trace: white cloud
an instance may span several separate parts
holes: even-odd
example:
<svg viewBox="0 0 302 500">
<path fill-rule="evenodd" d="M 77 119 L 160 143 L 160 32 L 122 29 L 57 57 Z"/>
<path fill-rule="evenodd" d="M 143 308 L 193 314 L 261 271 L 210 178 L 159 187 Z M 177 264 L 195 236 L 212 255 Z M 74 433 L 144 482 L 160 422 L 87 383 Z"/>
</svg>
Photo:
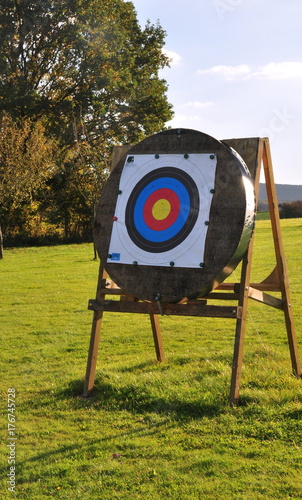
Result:
<svg viewBox="0 0 302 500">
<path fill-rule="evenodd" d="M 259 68 L 252 74 L 252 78 L 265 79 L 275 79 L 273 80 L 287 79 L 302 78 L 302 62 L 287 62 L 273 63 L 273 62 Z"/>
<path fill-rule="evenodd" d="M 164 49 L 163 50 L 164 54 L 171 60 L 170 65 L 173 66 L 179 65 L 182 61 L 182 57 L 177 53 L 176 52 Z"/>
<path fill-rule="evenodd" d="M 201 75 L 216 75 L 230 81 L 237 79 L 241 79 L 245 77 L 250 74 L 251 70 L 248 65 L 229 66 L 223 65 L 219 65 L 205 70 L 199 70 L 197 73 Z"/>
<path fill-rule="evenodd" d="M 302 78 L 302 62 L 288 61 L 277 63 L 272 62 L 259 67 L 254 70 L 248 65 L 229 66 L 223 65 L 214 66 L 204 70 L 200 70 L 196 73 L 200 75 L 215 75 L 228 81 L 256 79 L 271 80 L 280 80 Z"/>
<path fill-rule="evenodd" d="M 197 108 L 199 109 L 204 108 L 202 109 L 207 108 L 214 105 L 214 102 L 210 101 L 203 102 L 197 101 L 189 101 L 185 103 L 180 105 L 179 107 L 182 108 L 188 108 L 186 107 L 193 108 Z"/>
<path fill-rule="evenodd" d="M 196 129 L 200 128 L 200 124 L 201 116 L 196 114 L 192 115 L 188 115 L 179 113 L 176 112 L 174 116 L 167 125 L 174 127 L 188 128 L 191 129 L 196 127 Z"/>
</svg>

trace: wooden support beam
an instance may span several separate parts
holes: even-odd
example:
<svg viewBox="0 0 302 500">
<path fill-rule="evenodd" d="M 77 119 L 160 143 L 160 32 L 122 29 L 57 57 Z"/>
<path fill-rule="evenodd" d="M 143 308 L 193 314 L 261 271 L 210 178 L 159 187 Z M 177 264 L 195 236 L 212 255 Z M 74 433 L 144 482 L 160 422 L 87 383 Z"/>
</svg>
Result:
<svg viewBox="0 0 302 500">
<path fill-rule="evenodd" d="M 261 291 L 251 287 L 249 287 L 248 292 L 248 297 L 256 301 L 260 302 L 278 309 L 282 310 L 284 309 L 282 300 L 273 296 L 267 294 Z"/>
<path fill-rule="evenodd" d="M 279 276 L 277 265 L 273 270 L 261 283 L 257 284 L 251 284 L 252 288 L 257 288 L 258 290 L 269 291 L 281 291 Z"/>
<path fill-rule="evenodd" d="M 229 306 L 207 305 L 201 301 L 197 303 L 177 304 L 165 303 L 161 303 L 162 311 L 164 315 L 192 316 L 207 317 L 219 317 L 236 319 L 239 315 L 237 306 Z M 133 302 L 118 300 L 90 300 L 88 306 L 89 310 L 98 311 L 123 312 L 126 313 L 149 314 L 158 314 L 158 306 L 156 302 Z"/>
<path fill-rule="evenodd" d="M 238 293 L 232 292 L 231 293 L 225 292 L 211 292 L 210 294 L 204 297 L 205 299 L 210 300 L 233 300 L 238 301 L 239 295 Z"/>
<path fill-rule="evenodd" d="M 273 291 L 280 292 L 281 288 L 279 280 L 277 267 L 276 266 L 269 276 L 262 281 L 258 283 L 251 283 L 250 286 L 256 289 L 263 291 Z M 233 291 L 238 294 L 240 287 L 240 283 L 236 283 L 226 282 L 228 283 L 223 283 L 218 286 L 215 290 L 228 291 Z M 213 292 L 211 292 L 210 296 L 213 296 Z"/>
</svg>

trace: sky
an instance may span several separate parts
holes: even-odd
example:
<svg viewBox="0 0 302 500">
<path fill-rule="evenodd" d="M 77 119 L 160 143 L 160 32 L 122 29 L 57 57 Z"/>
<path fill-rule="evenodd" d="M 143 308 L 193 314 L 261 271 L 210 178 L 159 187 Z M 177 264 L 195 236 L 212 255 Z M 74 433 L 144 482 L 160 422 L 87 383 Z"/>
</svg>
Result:
<svg viewBox="0 0 302 500">
<path fill-rule="evenodd" d="M 167 125 L 174 127 L 189 128 L 201 131 L 219 140 L 244 137 L 269 137 L 272 154 L 275 182 L 283 184 L 302 184 L 302 142 L 301 129 L 302 105 L 302 0 L 133 0 L 139 22 L 143 28 L 149 18 L 153 25 L 158 21 L 167 34 L 165 50 L 172 59 L 170 67 L 161 71 L 160 76 L 168 82 L 168 100 L 173 106 L 175 116 Z"/>
</svg>

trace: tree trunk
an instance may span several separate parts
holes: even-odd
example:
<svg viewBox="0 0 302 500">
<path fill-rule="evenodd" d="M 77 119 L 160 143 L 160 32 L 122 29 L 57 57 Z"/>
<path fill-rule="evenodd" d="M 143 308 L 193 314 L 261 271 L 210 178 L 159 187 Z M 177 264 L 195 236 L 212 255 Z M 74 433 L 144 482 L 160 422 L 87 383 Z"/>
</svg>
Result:
<svg viewBox="0 0 302 500">
<path fill-rule="evenodd" d="M 64 220 L 64 236 L 67 241 L 69 237 L 69 225 L 70 219 L 68 209 L 65 209 Z"/>
<path fill-rule="evenodd" d="M 0 225 L 0 259 L 3 259 L 4 256 L 3 251 L 3 239 L 1 227 Z"/>
<path fill-rule="evenodd" d="M 95 241 L 94 234 L 93 235 L 93 240 L 94 256 L 94 260 L 97 260 L 98 255 L 97 252 Z M 93 208 L 93 218 L 92 225 L 93 225 L 96 215 L 96 203 L 94 203 Z"/>
</svg>

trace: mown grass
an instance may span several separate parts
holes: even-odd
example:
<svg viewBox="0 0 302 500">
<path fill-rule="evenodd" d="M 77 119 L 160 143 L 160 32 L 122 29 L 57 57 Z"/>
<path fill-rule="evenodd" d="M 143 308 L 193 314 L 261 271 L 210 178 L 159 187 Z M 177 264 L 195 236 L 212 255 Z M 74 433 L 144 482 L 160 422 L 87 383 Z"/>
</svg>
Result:
<svg viewBox="0 0 302 500">
<path fill-rule="evenodd" d="M 261 211 L 257 212 L 257 220 L 270 220 L 268 219 L 270 218 L 269 211 L 262 211 L 260 212 Z"/>
<path fill-rule="evenodd" d="M 91 398 L 81 398 L 90 333 L 92 314 L 87 308 L 87 300 L 94 297 L 98 270 L 91 244 L 6 250 L 1 266 L 1 307 L 0 311 L 2 432 L 1 453 L 1 498 L 34 499 L 52 498 L 57 499 L 218 499 L 298 499 L 302 497 L 301 461 L 302 457 L 302 381 L 292 376 L 285 328 L 282 312 L 250 301 L 246 338 L 240 406 L 231 409 L 228 399 L 235 324 L 233 320 L 166 317 L 161 319 L 167 362 L 161 364 L 156 361 L 148 317 L 105 313 L 95 389 Z M 291 283 L 292 301 L 301 354 L 301 296 L 300 281 L 302 262 L 300 250 L 302 219 L 281 221 Z M 275 264 L 269 221 L 259 221 L 257 225 L 252 280 L 265 278 Z M 7 388 L 16 388 L 17 465 L 16 472 L 17 484 L 15 493 L 7 491 L 8 454 L 7 441 Z M 239 280 L 240 270 L 235 270 L 235 279 Z"/>
</svg>

